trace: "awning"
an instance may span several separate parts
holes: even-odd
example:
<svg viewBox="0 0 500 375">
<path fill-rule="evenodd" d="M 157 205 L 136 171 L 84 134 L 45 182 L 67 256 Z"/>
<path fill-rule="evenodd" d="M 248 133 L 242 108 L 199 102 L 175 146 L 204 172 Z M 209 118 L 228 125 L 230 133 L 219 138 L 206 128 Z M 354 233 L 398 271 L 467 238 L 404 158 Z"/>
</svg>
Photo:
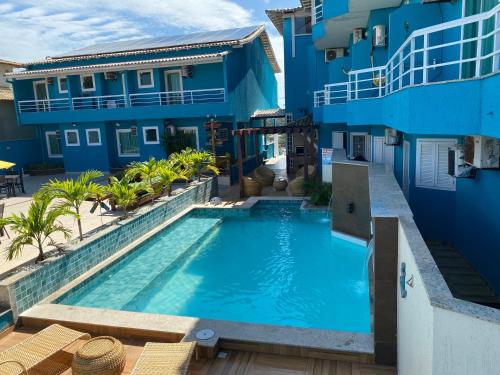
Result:
<svg viewBox="0 0 500 375">
<path fill-rule="evenodd" d="M 251 117 L 253 119 L 257 119 L 276 118 L 284 118 L 286 114 L 285 113 L 284 109 L 280 108 L 276 108 L 272 109 L 259 109 L 254 112 Z"/>
<path fill-rule="evenodd" d="M 0 170 L 5 170 L 11 168 L 17 164 L 11 162 L 3 161 L 0 160 Z"/>
</svg>

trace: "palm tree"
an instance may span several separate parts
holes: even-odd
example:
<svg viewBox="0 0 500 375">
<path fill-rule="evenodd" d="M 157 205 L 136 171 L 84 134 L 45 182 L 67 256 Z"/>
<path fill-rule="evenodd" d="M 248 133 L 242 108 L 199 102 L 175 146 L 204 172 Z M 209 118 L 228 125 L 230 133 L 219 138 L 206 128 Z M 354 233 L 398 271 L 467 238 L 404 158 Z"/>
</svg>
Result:
<svg viewBox="0 0 500 375">
<path fill-rule="evenodd" d="M 54 179 L 43 185 L 37 194 L 44 195 L 49 195 L 50 197 L 59 199 L 63 202 L 58 206 L 64 206 L 72 208 L 76 214 L 80 240 L 83 241 L 83 234 L 80 213 L 80 208 L 85 200 L 104 195 L 104 190 L 103 186 L 92 181 L 95 179 L 104 176 L 102 172 L 95 170 L 90 170 L 85 172 L 84 172 L 75 180 L 71 179 L 63 180 Z"/>
<path fill-rule="evenodd" d="M 130 181 L 139 176 L 141 180 L 151 187 L 153 189 L 157 179 L 160 167 L 160 162 L 155 159 L 154 157 L 150 157 L 148 161 L 138 162 L 132 162 L 128 167 L 126 171 L 126 176 Z M 152 203 L 154 200 L 154 193 L 152 197 Z"/>
<path fill-rule="evenodd" d="M 188 179 L 184 170 L 170 161 L 164 160 L 160 162 L 160 167 L 158 171 L 158 176 L 156 186 L 159 193 L 166 191 L 169 197 L 171 194 L 171 187 L 173 182 L 177 180 L 186 180 Z"/>
<path fill-rule="evenodd" d="M 106 187 L 106 191 L 111 195 L 111 198 L 117 205 L 122 207 L 125 212 L 125 217 L 127 217 L 129 208 L 133 206 L 136 202 L 140 191 L 144 191 L 151 192 L 152 190 L 151 186 L 143 182 L 136 183 L 132 182 L 129 177 L 125 176 L 120 180 L 115 177 L 111 177 L 109 185 Z"/>
<path fill-rule="evenodd" d="M 24 246 L 29 245 L 37 247 L 39 252 L 36 262 L 45 260 L 43 249 L 45 245 L 55 245 L 55 241 L 52 239 L 52 235 L 58 232 L 62 233 L 67 241 L 71 236 L 71 231 L 67 228 L 58 220 L 61 216 L 68 215 L 77 216 L 74 212 L 64 206 L 49 207 L 52 200 L 50 196 L 46 195 L 40 195 L 34 199 L 29 208 L 27 213 L 13 214 L 9 217 L 0 220 L 0 226 L 10 225 L 13 230 L 18 234 L 7 248 L 7 260 L 11 260 L 20 255 Z"/>
<path fill-rule="evenodd" d="M 216 166 L 215 158 L 212 154 L 207 151 L 192 151 L 191 156 L 194 173 L 198 178 L 199 182 L 203 173 L 212 172 L 216 175 L 219 175 L 219 170 Z"/>
<path fill-rule="evenodd" d="M 186 176 L 188 180 L 192 180 L 193 175 L 194 176 L 195 172 L 192 155 L 193 150 L 190 148 L 186 148 L 180 152 L 171 154 L 169 157 L 169 161 L 175 166 L 178 167 L 184 171 Z"/>
</svg>

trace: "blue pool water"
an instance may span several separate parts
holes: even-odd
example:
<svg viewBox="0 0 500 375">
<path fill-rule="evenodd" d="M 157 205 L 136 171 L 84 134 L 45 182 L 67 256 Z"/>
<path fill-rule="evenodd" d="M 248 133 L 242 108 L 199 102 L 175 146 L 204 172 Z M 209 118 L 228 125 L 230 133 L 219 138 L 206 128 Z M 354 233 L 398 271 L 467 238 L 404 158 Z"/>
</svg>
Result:
<svg viewBox="0 0 500 375">
<path fill-rule="evenodd" d="M 297 204 L 280 205 L 258 204 L 249 214 L 227 217 L 214 217 L 214 211 L 199 210 L 179 221 L 142 244 L 130 254 L 60 298 L 57 303 L 71 305 L 235 321 L 359 332 L 370 332 L 370 317 L 368 275 L 366 263 L 367 248 L 332 237 L 327 214 L 302 215 Z"/>
</svg>

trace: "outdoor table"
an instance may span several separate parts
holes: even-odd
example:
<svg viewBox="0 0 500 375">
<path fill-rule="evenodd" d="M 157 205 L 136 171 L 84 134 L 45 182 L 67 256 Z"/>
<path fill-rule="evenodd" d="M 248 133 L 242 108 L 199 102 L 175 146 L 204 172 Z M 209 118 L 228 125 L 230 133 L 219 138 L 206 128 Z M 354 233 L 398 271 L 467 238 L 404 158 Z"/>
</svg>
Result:
<svg viewBox="0 0 500 375">
<path fill-rule="evenodd" d="M 16 182 L 19 177 L 19 175 L 6 175 L 5 178 L 8 186 L 9 186 L 12 193 L 12 196 L 16 196 Z"/>
</svg>

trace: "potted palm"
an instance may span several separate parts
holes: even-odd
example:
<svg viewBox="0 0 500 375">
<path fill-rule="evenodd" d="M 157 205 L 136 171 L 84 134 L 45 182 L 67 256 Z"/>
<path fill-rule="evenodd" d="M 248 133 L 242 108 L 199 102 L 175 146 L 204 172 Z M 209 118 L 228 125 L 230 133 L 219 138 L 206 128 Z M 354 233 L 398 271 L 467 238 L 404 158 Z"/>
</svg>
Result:
<svg viewBox="0 0 500 375">
<path fill-rule="evenodd" d="M 9 225 L 13 231 L 17 234 L 11 243 L 7 248 L 7 260 L 12 260 L 20 255 L 25 246 L 30 245 L 36 247 L 39 253 L 36 262 L 44 261 L 45 257 L 43 250 L 45 246 L 52 246 L 56 244 L 52 236 L 57 233 L 62 233 L 67 241 L 71 236 L 71 231 L 62 224 L 58 219 L 62 216 L 67 215 L 78 216 L 66 206 L 56 206 L 50 207 L 52 200 L 50 196 L 44 195 L 39 195 L 34 199 L 29 208 L 27 213 L 13 214 L 9 217 L 0 219 L 0 225 L 3 226 Z"/>
<path fill-rule="evenodd" d="M 112 207 L 118 205 L 125 211 L 124 219 L 129 215 L 129 210 L 137 204 L 138 196 L 138 192 L 143 191 L 152 192 L 152 187 L 143 182 L 131 182 L 130 177 L 125 176 L 121 179 L 114 177 L 110 177 L 109 184 L 106 188 L 107 193 L 112 197 L 110 199 Z"/>
<path fill-rule="evenodd" d="M 159 172 L 160 168 L 160 164 L 154 157 L 150 157 L 149 161 L 139 162 L 134 162 L 130 164 L 127 168 L 125 175 L 131 182 L 139 176 L 140 180 L 152 188 L 152 191 L 156 193 L 155 185 Z M 153 202 L 155 198 L 155 194 L 152 194 L 152 198 L 151 201 Z"/>
<path fill-rule="evenodd" d="M 75 180 L 71 179 L 63 180 L 54 179 L 43 185 L 37 194 L 42 195 L 47 195 L 60 201 L 59 207 L 68 207 L 73 210 L 77 219 L 80 240 L 83 241 L 83 234 L 80 213 L 80 208 L 84 201 L 104 195 L 104 190 L 103 186 L 92 181 L 95 179 L 104 176 L 102 172 L 95 170 L 90 170 L 85 172 L 84 172 Z"/>
<path fill-rule="evenodd" d="M 160 167 L 158 171 L 158 175 L 157 182 L 156 186 L 159 194 L 166 192 L 169 197 L 171 194 L 171 188 L 174 181 L 181 180 L 186 180 L 188 179 L 185 173 L 181 168 L 170 161 L 164 160 L 160 163 Z"/>
</svg>

